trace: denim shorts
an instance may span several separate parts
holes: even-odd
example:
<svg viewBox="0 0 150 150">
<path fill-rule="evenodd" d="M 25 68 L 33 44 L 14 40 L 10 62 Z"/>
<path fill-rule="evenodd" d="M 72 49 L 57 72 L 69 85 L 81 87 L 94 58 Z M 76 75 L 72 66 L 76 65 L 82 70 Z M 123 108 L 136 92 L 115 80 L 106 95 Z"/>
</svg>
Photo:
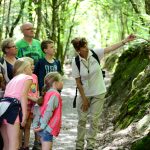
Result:
<svg viewBox="0 0 150 150">
<path fill-rule="evenodd" d="M 45 130 L 43 130 L 36 133 L 40 136 L 40 137 L 42 141 L 49 142 L 53 142 L 53 135 L 52 135 L 47 131 Z"/>
</svg>

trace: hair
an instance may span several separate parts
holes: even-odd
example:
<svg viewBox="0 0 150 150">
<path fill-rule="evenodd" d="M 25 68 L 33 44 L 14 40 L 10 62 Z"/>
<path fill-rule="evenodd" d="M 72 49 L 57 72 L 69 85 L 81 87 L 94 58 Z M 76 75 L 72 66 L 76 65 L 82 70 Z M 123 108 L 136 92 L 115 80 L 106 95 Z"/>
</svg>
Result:
<svg viewBox="0 0 150 150">
<path fill-rule="evenodd" d="M 13 75 L 15 76 L 20 74 L 23 73 L 25 68 L 29 65 L 30 65 L 26 58 L 22 57 L 22 58 L 17 59 L 13 67 Z"/>
<path fill-rule="evenodd" d="M 26 22 L 24 23 L 20 26 L 20 30 L 23 32 L 25 24 L 26 25 L 34 25 L 30 22 Z"/>
<path fill-rule="evenodd" d="M 48 47 L 48 44 L 51 44 L 55 42 L 52 40 L 45 40 L 41 42 L 41 48 L 44 53 L 45 53 L 44 50 L 45 49 Z"/>
<path fill-rule="evenodd" d="M 27 61 L 32 64 L 34 64 L 34 60 L 30 57 L 21 57 L 26 61 Z"/>
<path fill-rule="evenodd" d="M 4 40 L 3 40 L 1 44 L 1 48 L 4 54 L 6 54 L 6 48 L 8 48 L 10 43 L 14 43 L 14 40 L 12 38 L 8 38 Z"/>
<path fill-rule="evenodd" d="M 71 41 L 71 42 L 73 46 L 75 49 L 75 50 L 79 50 L 80 48 L 85 46 L 87 43 L 87 42 L 86 38 L 82 37 L 84 38 L 77 37 L 75 38 Z"/>
<path fill-rule="evenodd" d="M 42 91 L 43 92 L 45 93 L 46 92 L 50 89 L 55 81 L 57 82 L 61 81 L 62 77 L 61 76 L 58 72 L 50 72 L 45 76 L 44 81 L 44 85 Z"/>
</svg>

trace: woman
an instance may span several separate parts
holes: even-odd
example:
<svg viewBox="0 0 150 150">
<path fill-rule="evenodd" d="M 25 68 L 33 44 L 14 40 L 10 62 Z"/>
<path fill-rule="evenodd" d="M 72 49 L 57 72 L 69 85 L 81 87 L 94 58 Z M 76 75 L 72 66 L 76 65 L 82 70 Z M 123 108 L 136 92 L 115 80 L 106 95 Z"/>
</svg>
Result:
<svg viewBox="0 0 150 150">
<path fill-rule="evenodd" d="M 1 65 L 2 64 L 5 71 L 5 74 L 3 75 L 5 79 L 6 83 L 7 84 L 13 77 L 13 73 L 12 75 L 13 70 L 13 66 L 17 59 L 16 57 L 17 53 L 17 50 L 15 45 L 13 39 L 9 38 L 4 40 L 3 40 L 1 45 L 2 53 L 3 51 L 3 56 L 0 60 Z"/>
<path fill-rule="evenodd" d="M 103 106 L 106 89 L 102 73 L 100 66 L 98 62 L 93 56 L 93 52 L 89 50 L 87 40 L 84 38 L 76 38 L 72 40 L 72 43 L 79 57 L 80 69 L 79 71 L 78 67 L 77 67 L 75 59 L 73 60 L 72 65 L 72 74 L 76 81 L 77 87 L 79 91 L 80 95 L 77 107 L 78 115 L 79 121 L 78 119 L 77 135 L 76 146 L 76 150 L 83 150 L 84 148 L 84 138 L 85 136 L 87 116 L 89 115 L 90 116 L 89 120 L 90 126 L 86 136 L 87 138 L 87 150 L 93 150 L 95 145 L 97 131 L 98 123 Z M 109 47 L 107 47 L 103 49 L 94 50 L 94 52 L 98 57 L 100 59 L 102 58 L 104 54 L 117 49 L 129 42 L 135 39 L 135 35 L 129 35 L 129 36 L 120 42 L 113 45 Z"/>
<path fill-rule="evenodd" d="M 15 150 L 19 149 L 19 138 L 20 124 L 23 128 L 25 126 L 27 118 L 27 100 L 28 92 L 31 86 L 32 82 L 32 76 L 31 78 L 32 73 L 31 64 L 23 59 L 22 57 L 15 62 L 13 70 L 14 76 L 9 82 L 6 86 L 4 97 L 0 101 L 2 107 L 1 108 L 0 122 L 1 124 L 0 128 L 1 134 L 3 138 L 4 144 L 4 148 L 2 149 Z"/>
</svg>

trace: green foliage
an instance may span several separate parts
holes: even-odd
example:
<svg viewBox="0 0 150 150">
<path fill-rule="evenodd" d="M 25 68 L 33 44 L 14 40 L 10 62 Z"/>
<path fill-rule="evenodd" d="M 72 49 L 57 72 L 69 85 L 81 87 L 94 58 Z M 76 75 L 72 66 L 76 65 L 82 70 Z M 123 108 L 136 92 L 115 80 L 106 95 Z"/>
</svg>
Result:
<svg viewBox="0 0 150 150">
<path fill-rule="evenodd" d="M 148 135 L 141 139 L 137 141 L 132 144 L 131 150 L 149 150 L 150 148 L 150 132 Z"/>
</svg>

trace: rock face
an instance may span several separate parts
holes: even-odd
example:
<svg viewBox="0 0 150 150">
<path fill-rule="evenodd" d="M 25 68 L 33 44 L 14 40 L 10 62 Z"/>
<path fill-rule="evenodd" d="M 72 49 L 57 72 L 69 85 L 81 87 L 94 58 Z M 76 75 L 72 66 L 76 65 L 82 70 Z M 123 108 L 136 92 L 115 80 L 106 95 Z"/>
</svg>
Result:
<svg viewBox="0 0 150 150">
<path fill-rule="evenodd" d="M 143 71 L 148 64 L 149 63 L 148 50 L 149 48 L 150 50 L 150 44 L 146 43 L 141 43 L 137 45 L 131 47 L 120 56 L 117 63 L 119 63 L 118 64 L 115 71 L 114 76 L 111 81 L 111 85 L 109 89 L 108 90 L 106 97 L 110 97 L 111 96 L 108 101 L 109 105 L 118 102 L 122 103 L 125 96 L 125 99 L 130 92 L 132 87 L 132 81 L 137 77 L 139 73 Z"/>
<path fill-rule="evenodd" d="M 135 45 L 131 47 L 126 51 L 119 57 L 114 75 L 111 81 L 111 85 L 108 89 L 106 96 L 106 102 L 104 106 L 104 110 L 101 118 L 100 131 L 97 142 L 98 144 L 97 149 L 104 150 L 115 149 L 147 150 L 147 147 L 149 147 L 150 139 L 150 80 L 150 59 L 149 61 L 150 43 L 140 43 Z M 142 146 L 142 149 L 137 148 Z"/>
</svg>

